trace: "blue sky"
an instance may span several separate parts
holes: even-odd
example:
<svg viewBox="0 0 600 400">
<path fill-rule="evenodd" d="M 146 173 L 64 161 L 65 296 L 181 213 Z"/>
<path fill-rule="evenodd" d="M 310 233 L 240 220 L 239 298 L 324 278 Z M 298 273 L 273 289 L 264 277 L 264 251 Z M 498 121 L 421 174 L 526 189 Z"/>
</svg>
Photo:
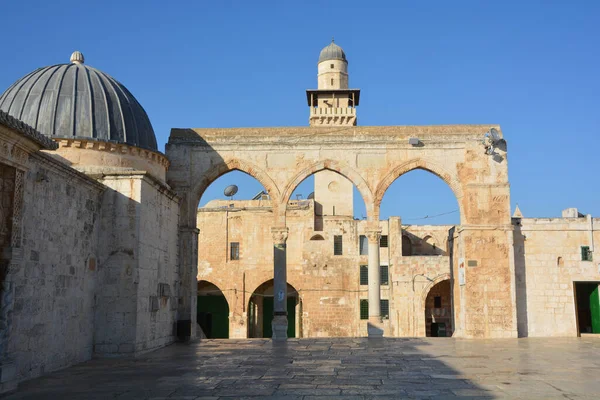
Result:
<svg viewBox="0 0 600 400">
<path fill-rule="evenodd" d="M 0 92 L 26 73 L 45 65 L 67 62 L 73 49 L 83 51 L 87 63 L 108 73 L 126 85 L 149 113 L 162 151 L 171 127 L 221 127 L 306 126 L 308 113 L 303 90 L 316 87 L 316 64 L 319 52 L 334 36 L 349 58 L 350 86 L 362 88 L 358 124 L 363 125 L 500 124 L 507 142 L 512 205 L 518 203 L 525 216 L 558 216 L 563 208 L 578 207 L 582 212 L 600 215 L 599 188 L 600 66 L 600 1 L 392 1 L 386 2 L 250 1 L 110 1 L 94 2 L 62 1 L 2 2 L 2 55 L 0 65 Z M 384 213 L 413 218 L 453 211 L 457 203 L 448 187 L 435 176 L 415 171 L 397 180 L 385 198 Z M 251 181 L 235 175 L 225 175 L 242 187 L 238 197 L 250 196 L 255 191 Z M 453 223 L 459 219 L 453 215 L 431 219 L 428 223 Z M 221 196 L 217 185 L 204 196 Z"/>
</svg>

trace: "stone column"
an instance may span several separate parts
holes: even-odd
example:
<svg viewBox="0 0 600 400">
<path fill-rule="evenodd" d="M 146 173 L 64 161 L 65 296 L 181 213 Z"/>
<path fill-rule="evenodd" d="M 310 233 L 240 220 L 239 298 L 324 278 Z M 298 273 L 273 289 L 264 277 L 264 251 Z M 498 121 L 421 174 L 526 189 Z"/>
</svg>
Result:
<svg viewBox="0 0 600 400">
<path fill-rule="evenodd" d="M 178 323 L 178 335 L 181 339 L 185 340 L 196 337 L 196 332 L 197 316 L 196 312 L 197 294 L 197 281 L 198 241 L 199 230 L 194 227 L 189 227 L 183 226 L 179 228 L 179 275 L 180 286 L 179 290 Z"/>
<path fill-rule="evenodd" d="M 381 229 L 372 229 L 367 231 L 368 243 L 368 300 L 369 312 L 368 333 L 369 337 L 379 337 L 383 336 L 383 329 L 380 308 L 380 245 Z"/>
<path fill-rule="evenodd" d="M 272 339 L 275 341 L 283 341 L 287 340 L 287 330 L 288 326 L 287 313 L 287 277 L 286 254 L 286 242 L 288 235 L 288 227 L 274 227 L 270 230 L 272 231 L 274 248 L 274 317 L 272 321 L 272 330 L 273 334 Z"/>
</svg>

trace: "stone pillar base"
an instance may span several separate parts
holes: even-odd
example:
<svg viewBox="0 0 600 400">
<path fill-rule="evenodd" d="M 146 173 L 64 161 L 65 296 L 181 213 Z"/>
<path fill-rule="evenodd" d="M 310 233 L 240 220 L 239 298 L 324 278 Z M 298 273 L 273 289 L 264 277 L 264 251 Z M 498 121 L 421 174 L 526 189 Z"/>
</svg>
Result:
<svg viewBox="0 0 600 400">
<path fill-rule="evenodd" d="M 287 316 L 283 315 L 284 316 L 274 316 L 272 323 L 272 330 L 273 334 L 272 339 L 274 341 L 287 341 L 287 333 L 288 325 Z"/>
<path fill-rule="evenodd" d="M 0 393 L 5 393 L 13 391 L 17 388 L 16 369 L 16 365 L 12 362 L 4 360 L 0 365 Z"/>
<path fill-rule="evenodd" d="M 380 317 L 369 317 L 368 324 L 367 322 L 367 327 L 368 337 L 383 337 L 384 329 L 382 321 Z"/>
</svg>

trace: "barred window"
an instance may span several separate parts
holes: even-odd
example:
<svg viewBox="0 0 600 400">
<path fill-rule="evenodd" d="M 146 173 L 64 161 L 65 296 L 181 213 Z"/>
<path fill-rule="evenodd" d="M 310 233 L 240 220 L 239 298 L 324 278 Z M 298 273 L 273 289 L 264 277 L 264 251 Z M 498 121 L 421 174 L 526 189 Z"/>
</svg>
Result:
<svg viewBox="0 0 600 400">
<path fill-rule="evenodd" d="M 584 261 L 592 261 L 592 253 L 590 250 L 589 246 L 581 246 L 581 260 Z"/>
<path fill-rule="evenodd" d="M 380 285 L 389 285 L 389 270 L 387 265 L 381 265 L 380 268 Z"/>
<path fill-rule="evenodd" d="M 364 265 L 361 265 L 360 268 L 360 285 L 368 285 L 368 266 Z"/>
<path fill-rule="evenodd" d="M 380 310 L 382 319 L 389 319 L 389 300 L 385 299 L 380 299 Z M 369 315 L 368 304 L 368 300 L 362 299 L 360 302 L 360 320 L 364 320 L 368 319 Z"/>
<path fill-rule="evenodd" d="M 366 236 L 364 235 L 360 235 L 359 238 L 359 254 L 362 255 L 368 255 L 368 240 Z"/>
<path fill-rule="evenodd" d="M 381 299 L 380 302 L 381 317 L 384 319 L 389 319 L 389 300 L 385 299 Z"/>
<path fill-rule="evenodd" d="M 387 248 L 388 246 L 388 235 L 382 235 L 380 238 L 380 247 L 383 248 Z"/>
<path fill-rule="evenodd" d="M 434 308 L 442 308 L 442 300 L 441 296 L 435 296 L 434 299 Z"/>
<path fill-rule="evenodd" d="M 239 260 L 239 242 L 231 242 L 230 245 L 230 260 Z"/>
<path fill-rule="evenodd" d="M 341 255 L 343 254 L 342 249 L 342 235 L 334 235 L 334 255 Z"/>
<path fill-rule="evenodd" d="M 360 302 L 360 319 L 363 320 L 367 320 L 368 318 L 368 300 L 364 299 L 361 299 Z"/>
</svg>

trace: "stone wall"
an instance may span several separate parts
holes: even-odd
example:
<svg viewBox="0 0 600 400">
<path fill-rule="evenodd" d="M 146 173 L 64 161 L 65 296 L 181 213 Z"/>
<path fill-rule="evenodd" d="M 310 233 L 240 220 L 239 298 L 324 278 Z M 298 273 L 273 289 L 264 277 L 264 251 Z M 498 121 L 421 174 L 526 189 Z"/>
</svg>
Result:
<svg viewBox="0 0 600 400">
<path fill-rule="evenodd" d="M 593 261 L 582 261 L 581 246 L 588 246 L 593 249 L 594 243 L 600 243 L 600 231 L 592 229 L 600 225 L 600 220 L 588 217 L 570 218 L 513 218 L 514 232 L 514 249 L 517 289 L 517 309 L 519 336 L 577 336 L 574 290 L 574 282 L 585 281 L 593 281 L 600 282 L 600 257 L 595 253 Z"/>
<path fill-rule="evenodd" d="M 21 263 L 17 269 L 11 270 L 7 279 L 12 283 L 14 298 L 8 356 L 16 362 L 17 380 L 28 379 L 61 368 L 90 359 L 93 351 L 95 290 L 97 285 L 96 248 L 100 224 L 100 201 L 103 188 L 93 180 L 40 153 L 35 153 L 29 156 L 28 170 L 25 174 L 23 204 Z"/>
<path fill-rule="evenodd" d="M 97 354 L 111 355 L 127 353 L 139 353 L 174 342 L 173 326 L 176 314 L 177 272 L 177 239 L 178 207 L 175 195 L 160 183 L 146 174 L 134 172 L 130 174 L 106 175 L 100 181 L 109 188 L 103 198 L 102 229 L 100 244 L 100 273 L 101 289 L 98 294 L 98 305 L 96 309 L 96 329 L 95 350 Z"/>
<path fill-rule="evenodd" d="M 177 266 L 177 258 L 179 209 L 177 199 L 173 193 L 158 182 L 152 179 L 146 178 L 141 181 L 140 235 L 138 247 L 139 261 L 139 276 L 137 310 L 136 345 L 136 352 L 141 352 L 167 345 L 175 340 L 174 331 L 174 325 L 176 321 L 178 285 L 179 277 Z"/>
</svg>

